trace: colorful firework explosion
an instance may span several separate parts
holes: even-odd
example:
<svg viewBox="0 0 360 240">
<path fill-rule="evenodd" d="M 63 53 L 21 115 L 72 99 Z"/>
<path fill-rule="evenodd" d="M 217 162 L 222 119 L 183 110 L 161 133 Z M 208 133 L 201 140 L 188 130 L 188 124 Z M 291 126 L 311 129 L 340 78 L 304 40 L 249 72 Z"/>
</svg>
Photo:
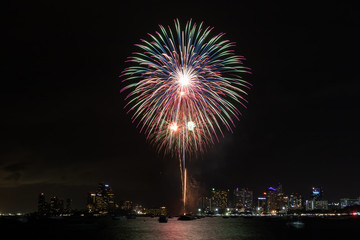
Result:
<svg viewBox="0 0 360 240">
<path fill-rule="evenodd" d="M 141 49 L 127 60 L 133 64 L 124 70 L 121 76 L 127 84 L 120 92 L 130 89 L 130 93 L 126 97 L 128 112 L 133 112 L 132 121 L 137 122 L 140 132 L 144 132 L 149 140 L 162 152 L 176 154 L 190 154 L 204 151 L 207 147 L 219 140 L 218 135 L 224 136 L 223 129 L 231 132 L 235 124 L 234 119 L 239 120 L 240 112 L 236 105 L 244 106 L 247 102 L 244 96 L 251 85 L 241 78 L 240 74 L 245 72 L 249 73 L 249 68 L 242 66 L 243 57 L 234 54 L 232 48 L 235 44 L 227 40 L 223 40 L 224 33 L 211 37 L 212 28 L 208 27 L 203 30 L 203 22 L 198 26 L 190 20 L 182 30 L 179 20 L 175 20 L 175 33 L 170 26 L 166 28 L 160 25 L 160 31 L 149 35 L 150 40 L 141 40 L 142 44 L 135 44 Z"/>
</svg>

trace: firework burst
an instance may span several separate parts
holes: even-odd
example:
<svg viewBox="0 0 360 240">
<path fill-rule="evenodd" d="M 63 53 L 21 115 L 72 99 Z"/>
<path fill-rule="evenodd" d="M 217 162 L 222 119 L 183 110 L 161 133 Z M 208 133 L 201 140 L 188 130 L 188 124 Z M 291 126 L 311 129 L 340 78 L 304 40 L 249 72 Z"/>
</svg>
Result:
<svg viewBox="0 0 360 240">
<path fill-rule="evenodd" d="M 223 136 L 224 129 L 231 132 L 235 124 L 234 119 L 239 120 L 240 112 L 237 108 L 237 104 L 244 106 L 247 102 L 244 97 L 250 84 L 242 79 L 239 75 L 250 70 L 242 65 L 243 57 L 234 54 L 232 48 L 235 44 L 227 40 L 223 40 L 224 32 L 210 38 L 212 28 L 208 27 L 203 30 L 203 22 L 198 26 L 190 20 L 182 30 L 178 20 L 175 20 L 175 33 L 171 27 L 166 28 L 160 25 L 160 31 L 149 35 L 150 40 L 141 40 L 142 44 L 135 44 L 141 50 L 135 53 L 127 60 L 134 65 L 126 68 L 122 75 L 127 84 L 121 91 L 132 89 L 126 97 L 128 112 L 133 112 L 132 120 L 140 127 L 140 132 L 144 132 L 149 140 L 162 152 L 177 154 L 182 152 L 193 153 L 201 152 L 219 140 L 219 135 Z"/>
</svg>

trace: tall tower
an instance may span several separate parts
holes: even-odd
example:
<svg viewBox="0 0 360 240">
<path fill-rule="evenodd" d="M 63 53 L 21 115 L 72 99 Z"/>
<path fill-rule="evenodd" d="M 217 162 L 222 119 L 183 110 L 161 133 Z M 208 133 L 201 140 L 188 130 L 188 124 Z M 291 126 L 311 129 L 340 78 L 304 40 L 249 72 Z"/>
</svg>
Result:
<svg viewBox="0 0 360 240">
<path fill-rule="evenodd" d="M 72 204 L 72 199 L 68 198 L 66 200 L 66 204 L 65 211 L 66 213 L 70 213 L 71 212 Z"/>
<path fill-rule="evenodd" d="M 269 187 L 267 191 L 265 193 L 267 200 L 267 209 L 266 209 L 268 213 L 277 213 L 283 211 L 287 211 L 288 207 L 288 197 L 284 195 L 282 187 L 281 183 L 280 185 L 279 183 L 277 187 Z"/>
<path fill-rule="evenodd" d="M 311 200 L 317 201 L 321 201 L 323 198 L 323 191 L 321 187 L 313 187 L 311 193 Z"/>
<path fill-rule="evenodd" d="M 44 215 L 42 214 L 46 214 L 47 212 L 47 204 L 45 200 L 45 195 L 44 193 L 40 193 L 38 197 L 38 213 Z"/>
<path fill-rule="evenodd" d="M 226 190 L 215 190 L 215 188 L 212 188 L 211 195 L 211 211 L 214 211 L 220 213 L 224 213 L 226 208 L 228 207 L 228 191 Z"/>
<path fill-rule="evenodd" d="M 266 208 L 267 202 L 266 194 L 263 195 L 265 196 L 258 197 L 256 212 L 259 214 L 266 212 Z"/>
<path fill-rule="evenodd" d="M 234 207 L 239 208 L 244 210 L 242 211 L 251 211 L 253 207 L 253 192 L 246 188 L 240 188 L 242 189 L 236 188 L 234 191 Z"/>
<path fill-rule="evenodd" d="M 54 215 L 56 215 L 62 212 L 64 208 L 64 204 L 63 200 L 58 198 L 57 196 L 54 196 L 50 198 L 50 213 Z"/>
<path fill-rule="evenodd" d="M 94 193 L 89 192 L 88 195 L 87 202 L 87 206 L 89 213 L 91 213 L 96 211 L 96 194 Z"/>
<path fill-rule="evenodd" d="M 100 183 L 99 182 L 97 194 L 97 208 L 100 210 L 111 212 L 113 212 L 115 209 L 115 205 L 114 194 L 111 187 L 108 184 Z"/>
</svg>

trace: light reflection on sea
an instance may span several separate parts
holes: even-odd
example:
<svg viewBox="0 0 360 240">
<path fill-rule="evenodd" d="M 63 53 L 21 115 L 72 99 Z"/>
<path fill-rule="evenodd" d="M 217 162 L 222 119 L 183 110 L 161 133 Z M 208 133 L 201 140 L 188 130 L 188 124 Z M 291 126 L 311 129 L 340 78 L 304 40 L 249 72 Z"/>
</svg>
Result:
<svg viewBox="0 0 360 240">
<path fill-rule="evenodd" d="M 289 222 L 294 221 L 294 219 L 275 217 L 261 217 L 245 218 L 241 217 L 233 218 L 211 217 L 188 221 L 179 221 L 176 217 L 170 218 L 167 223 L 159 223 L 157 218 L 143 217 L 138 217 L 135 219 L 128 219 L 114 220 L 110 217 L 92 218 L 80 218 L 56 219 L 30 221 L 26 223 L 16 223 L 0 221 L 0 228 L 1 236 L 11 236 L 11 239 L 30 239 L 34 237 L 36 240 L 40 240 L 44 239 L 49 240 L 73 240 L 71 239 L 82 240 L 149 240 L 153 239 L 160 240 L 197 239 L 201 240 L 234 239 L 244 240 L 291 239 L 314 239 L 318 240 L 325 239 L 358 239 L 352 237 L 360 235 L 360 217 L 338 218 L 305 218 L 299 219 L 304 223 L 304 227 L 299 229 L 290 226 Z"/>
<path fill-rule="evenodd" d="M 161 240 L 180 239 L 197 239 L 201 240 L 224 239 L 256 240 L 269 239 L 341 239 L 353 231 L 359 231 L 360 227 L 360 223 L 359 219 L 353 220 L 349 224 L 348 220 L 335 220 L 313 219 L 304 219 L 305 225 L 303 229 L 296 229 L 288 226 L 289 219 L 280 218 L 261 218 L 257 217 L 253 218 L 233 218 L 225 219 L 220 217 L 208 218 L 210 217 L 191 221 L 178 221 L 177 218 L 172 218 L 166 223 L 159 223 L 156 218 L 139 218 L 132 220 L 121 221 L 104 230 L 108 239 L 120 240 L 121 239 L 145 239 L 157 239 Z"/>
</svg>

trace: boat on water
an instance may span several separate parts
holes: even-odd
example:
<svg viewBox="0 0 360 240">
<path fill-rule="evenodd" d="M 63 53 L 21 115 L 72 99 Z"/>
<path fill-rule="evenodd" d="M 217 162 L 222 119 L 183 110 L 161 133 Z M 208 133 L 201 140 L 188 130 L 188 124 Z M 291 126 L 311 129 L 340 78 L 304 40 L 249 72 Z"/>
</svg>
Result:
<svg viewBox="0 0 360 240">
<path fill-rule="evenodd" d="M 305 226 L 304 222 L 300 221 L 301 220 L 297 220 L 295 221 L 291 221 L 286 223 L 288 227 L 290 227 L 298 229 L 303 228 Z"/>
<path fill-rule="evenodd" d="M 293 228 L 299 229 L 304 227 L 305 225 L 305 224 L 301 219 L 299 216 L 290 216 L 288 219 L 287 223 L 286 224 L 288 227 Z"/>
<path fill-rule="evenodd" d="M 194 220 L 198 219 L 194 216 L 190 215 L 183 215 L 179 217 L 178 220 L 186 220 L 184 221 L 190 220 Z"/>
<path fill-rule="evenodd" d="M 165 216 L 160 216 L 158 220 L 160 223 L 167 223 L 168 222 L 168 218 Z"/>
</svg>

